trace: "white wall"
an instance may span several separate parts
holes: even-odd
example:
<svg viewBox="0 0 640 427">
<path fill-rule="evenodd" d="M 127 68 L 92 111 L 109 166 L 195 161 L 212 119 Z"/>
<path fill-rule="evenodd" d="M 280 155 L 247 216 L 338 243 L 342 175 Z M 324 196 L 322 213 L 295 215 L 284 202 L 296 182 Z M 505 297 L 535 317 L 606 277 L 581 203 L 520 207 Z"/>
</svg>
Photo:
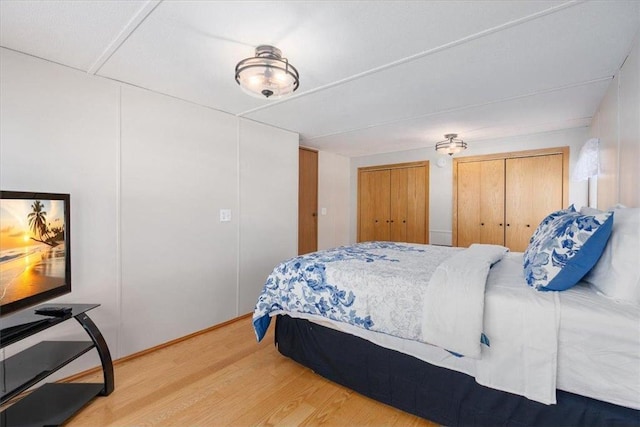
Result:
<svg viewBox="0 0 640 427">
<path fill-rule="evenodd" d="M 617 203 L 621 203 L 628 206 L 640 206 L 640 166 L 640 33 L 635 39 L 629 55 L 620 70 L 612 81 L 592 123 L 590 130 L 592 136 L 600 139 L 600 173 L 597 178 L 597 192 L 598 208 L 607 209 Z"/>
<path fill-rule="evenodd" d="M 250 312 L 267 275 L 278 261 L 297 254 L 297 157 L 298 135 L 161 95 L 110 81 L 0 48 L 0 185 L 3 190 L 16 190 L 71 193 L 72 293 L 57 299 L 62 302 L 86 302 L 102 304 L 90 314 L 107 339 L 113 358 L 118 358 Z M 41 338 L 83 339 L 87 336 L 73 322 L 67 322 L 7 349 L 5 357 Z M 71 374 L 99 364 L 98 356 L 90 352 L 55 377 Z M 219 209 L 232 209 L 232 222 L 219 222 Z"/>
<path fill-rule="evenodd" d="M 298 135 L 244 119 L 240 123 L 240 214 L 241 218 L 240 237 L 241 255 L 240 253 L 238 313 L 246 313 L 252 311 L 267 276 L 278 263 L 297 254 L 298 180 Z"/>
<path fill-rule="evenodd" d="M 238 213 L 237 188 L 238 175 L 237 120 L 232 116 L 138 89 L 122 87 L 121 150 L 121 242 L 122 276 L 121 320 L 122 324 L 121 353 L 128 354 L 156 345 L 167 337 L 179 337 L 234 317 L 237 313 L 236 308 L 238 243 L 237 236 L 238 221 L 220 222 L 218 213 L 223 207 Z M 136 326 L 140 321 L 146 326 L 146 334 Z"/>
<path fill-rule="evenodd" d="M 58 66 L 2 49 L 0 55 L 0 189 L 71 193 L 71 254 L 73 298 L 79 302 L 97 302 L 103 305 L 90 315 L 115 350 L 119 327 L 118 262 L 118 178 L 119 90 L 117 85 L 86 76 Z M 80 339 L 87 336 L 76 322 L 67 322 L 5 349 L 6 357 L 44 338 L 69 339 Z M 85 367 L 99 365 L 98 355 L 83 356 Z"/>
<path fill-rule="evenodd" d="M 346 157 L 332 153 L 319 151 L 318 156 L 318 249 L 326 249 L 348 244 L 349 240 L 350 202 L 350 159 Z"/>
<path fill-rule="evenodd" d="M 429 236 L 431 244 L 451 245 L 452 237 L 453 173 L 451 157 L 446 156 L 446 165 L 440 169 L 436 164 L 437 159 L 442 156 L 436 153 L 433 147 L 428 148 L 352 158 L 351 163 L 351 202 L 350 242 L 355 242 L 357 237 L 357 171 L 359 167 L 427 160 L 430 161 L 430 181 L 429 198 L 430 232 Z M 468 141 L 470 147 L 463 153 L 457 156 L 471 156 L 494 153 L 566 146 L 570 146 L 570 173 L 577 160 L 577 155 L 581 146 L 589 137 L 587 127 L 493 140 L 478 141 L 476 142 Z M 579 207 L 587 204 L 587 187 L 586 182 L 569 182 L 569 202 Z"/>
</svg>

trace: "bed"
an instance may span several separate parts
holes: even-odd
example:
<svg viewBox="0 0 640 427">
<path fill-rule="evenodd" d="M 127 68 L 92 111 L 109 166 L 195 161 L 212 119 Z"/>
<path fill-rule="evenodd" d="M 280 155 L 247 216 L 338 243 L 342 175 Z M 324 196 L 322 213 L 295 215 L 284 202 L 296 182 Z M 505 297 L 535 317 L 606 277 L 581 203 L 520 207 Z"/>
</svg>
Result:
<svg viewBox="0 0 640 427">
<path fill-rule="evenodd" d="M 578 213 L 571 209 L 550 214 L 539 226 L 526 253 L 513 253 L 498 245 L 474 245 L 466 249 L 386 242 L 368 242 L 296 257 L 277 266 L 267 280 L 254 312 L 254 327 L 260 340 L 275 316 L 275 341 L 280 352 L 327 378 L 377 400 L 441 424 L 452 426 L 483 425 L 577 425 L 640 425 L 640 303 L 637 298 L 638 262 L 627 256 L 621 265 L 615 252 L 638 244 L 638 210 Z M 559 249 L 543 239 L 549 234 L 559 238 L 558 223 L 571 232 L 572 245 L 565 235 Z M 584 252 L 578 258 L 582 274 L 570 263 L 583 246 Z M 561 291 L 548 291 L 567 282 L 567 278 L 577 281 Z M 624 287 L 603 283 L 601 276 L 614 278 Z M 546 268 L 544 252 L 552 248 Z M 597 252 L 595 262 L 588 261 Z"/>
</svg>

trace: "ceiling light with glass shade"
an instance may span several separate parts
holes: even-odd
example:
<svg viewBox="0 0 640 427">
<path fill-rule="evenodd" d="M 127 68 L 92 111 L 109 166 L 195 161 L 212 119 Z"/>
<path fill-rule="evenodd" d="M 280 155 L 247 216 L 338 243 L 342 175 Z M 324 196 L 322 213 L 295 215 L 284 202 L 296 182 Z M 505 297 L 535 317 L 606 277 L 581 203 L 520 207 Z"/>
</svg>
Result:
<svg viewBox="0 0 640 427">
<path fill-rule="evenodd" d="M 259 45 L 255 51 L 255 57 L 246 58 L 238 63 L 235 70 L 235 80 L 245 92 L 252 96 L 260 98 L 275 99 L 281 98 L 291 94 L 298 89 L 299 83 L 299 74 L 296 68 L 290 64 L 286 58 L 283 58 L 280 49 L 269 45 Z"/>
<path fill-rule="evenodd" d="M 436 144 L 435 149 L 438 153 L 452 155 L 461 152 L 467 148 L 467 143 L 460 139 L 457 139 L 457 134 L 453 133 L 449 134 L 444 134 L 445 140 L 441 141 Z"/>
</svg>

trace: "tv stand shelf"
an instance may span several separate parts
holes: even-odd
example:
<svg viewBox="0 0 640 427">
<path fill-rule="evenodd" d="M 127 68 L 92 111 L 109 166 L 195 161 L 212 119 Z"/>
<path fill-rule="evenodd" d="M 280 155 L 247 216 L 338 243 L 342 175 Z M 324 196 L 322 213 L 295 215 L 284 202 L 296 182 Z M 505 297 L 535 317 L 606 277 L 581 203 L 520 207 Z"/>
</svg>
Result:
<svg viewBox="0 0 640 427">
<path fill-rule="evenodd" d="M 114 377 L 112 361 L 106 342 L 98 329 L 85 312 L 99 306 L 98 304 L 65 304 L 72 311 L 62 317 L 52 317 L 35 314 L 34 309 L 25 310 L 0 321 L 0 348 L 17 342 L 27 337 L 72 318 L 77 320 L 91 339 L 90 341 L 43 341 L 6 359 L 0 365 L 0 377 L 4 382 L 0 394 L 0 406 L 95 347 L 101 359 L 104 380 L 104 384 L 88 383 L 53 383 L 44 385 L 18 401 L 0 413 L 0 426 L 27 426 L 60 425 L 97 395 L 107 396 L 114 390 Z M 54 305 L 46 304 L 35 309 Z"/>
</svg>

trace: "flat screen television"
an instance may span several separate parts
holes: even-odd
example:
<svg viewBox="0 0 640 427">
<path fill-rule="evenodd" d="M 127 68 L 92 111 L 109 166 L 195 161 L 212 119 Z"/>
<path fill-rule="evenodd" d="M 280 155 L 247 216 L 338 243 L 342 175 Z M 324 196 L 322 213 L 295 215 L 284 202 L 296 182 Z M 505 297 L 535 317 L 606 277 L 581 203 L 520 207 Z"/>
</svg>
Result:
<svg viewBox="0 0 640 427">
<path fill-rule="evenodd" d="M 70 212 L 70 194 L 25 192 L 17 191 L 0 191 L 0 317 L 67 293 L 71 292 Z"/>
</svg>

